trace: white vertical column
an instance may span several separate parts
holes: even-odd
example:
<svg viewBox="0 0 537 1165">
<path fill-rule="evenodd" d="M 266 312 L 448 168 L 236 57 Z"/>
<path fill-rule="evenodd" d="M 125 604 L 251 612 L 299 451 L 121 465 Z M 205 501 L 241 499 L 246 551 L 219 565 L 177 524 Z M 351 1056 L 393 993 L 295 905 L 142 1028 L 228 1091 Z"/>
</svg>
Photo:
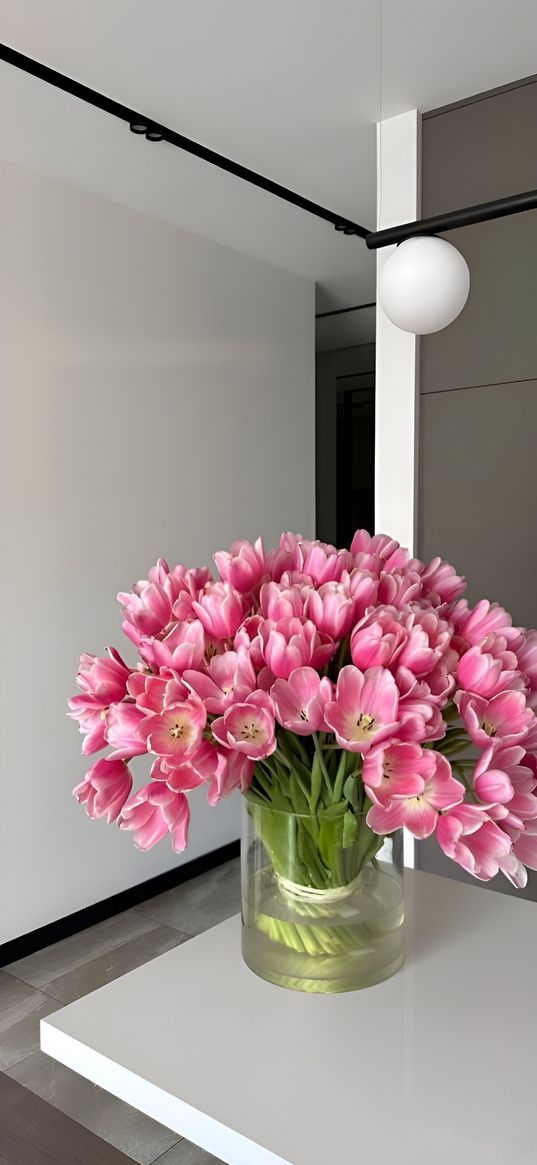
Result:
<svg viewBox="0 0 537 1165">
<path fill-rule="evenodd" d="M 387 247 L 377 250 L 377 273 L 375 434 L 375 531 L 390 534 L 414 554 L 416 550 L 419 371 L 419 338 L 395 327 L 384 313 L 379 301 L 378 287 L 381 271 L 395 248 Z M 410 111 L 380 122 L 377 127 L 377 223 L 378 229 L 417 219 L 420 214 L 421 172 L 421 116 L 417 110 Z M 415 865 L 414 838 L 405 830 L 404 837 L 404 863 L 411 868 Z"/>
<path fill-rule="evenodd" d="M 395 248 L 391 246 L 377 250 L 376 384 L 375 491 L 375 531 L 390 534 L 414 554 L 416 547 L 416 509 L 418 382 L 418 338 L 393 326 L 379 304 L 378 285 L 382 269 Z M 417 110 L 412 110 L 377 124 L 377 229 L 417 219 L 420 213 L 421 116 Z"/>
</svg>

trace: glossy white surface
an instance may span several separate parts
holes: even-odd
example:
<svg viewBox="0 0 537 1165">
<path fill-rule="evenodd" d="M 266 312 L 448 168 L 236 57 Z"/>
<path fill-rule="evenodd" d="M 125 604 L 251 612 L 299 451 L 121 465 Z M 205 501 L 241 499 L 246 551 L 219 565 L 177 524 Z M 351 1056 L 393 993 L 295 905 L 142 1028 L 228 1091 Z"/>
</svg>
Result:
<svg viewBox="0 0 537 1165">
<path fill-rule="evenodd" d="M 534 1165 L 536 1157 L 535 1096 L 537 905 L 410 870 L 407 875 L 408 956 L 405 968 L 391 980 L 366 991 L 336 996 L 309 996 L 286 991 L 257 979 L 241 962 L 238 918 L 232 919 L 41 1021 L 43 1050 L 232 1165 L 355 1165 L 359 1162 L 400 1165 Z"/>
</svg>

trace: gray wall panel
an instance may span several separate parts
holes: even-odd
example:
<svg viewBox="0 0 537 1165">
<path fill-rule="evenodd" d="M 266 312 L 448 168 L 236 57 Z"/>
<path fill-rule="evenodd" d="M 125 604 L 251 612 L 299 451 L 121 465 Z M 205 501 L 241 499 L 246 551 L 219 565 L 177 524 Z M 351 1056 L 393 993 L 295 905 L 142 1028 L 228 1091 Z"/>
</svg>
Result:
<svg viewBox="0 0 537 1165">
<path fill-rule="evenodd" d="M 425 395 L 421 401 L 419 542 L 421 556 L 428 558 L 438 554 L 448 558 L 469 578 L 468 597 L 474 601 L 481 597 L 498 600 L 510 610 L 518 623 L 537 625 L 537 540 L 536 536 L 537 488 L 536 457 L 537 433 L 537 380 L 522 383 L 499 385 Z"/>
<path fill-rule="evenodd" d="M 468 305 L 454 325 L 421 341 L 421 406 L 419 472 L 419 554 L 425 559 L 438 553 L 452 561 L 469 579 L 468 597 L 472 602 L 483 596 L 504 603 L 518 623 L 537 627 L 537 457 L 537 211 L 449 233 L 445 236 L 465 255 L 472 275 Z M 534 147 L 537 118 L 537 83 L 533 82 L 423 119 L 422 214 L 429 215 L 537 187 L 537 151 Z M 478 884 L 443 855 L 434 839 L 417 844 L 417 867 Z M 531 874 L 524 896 L 537 899 L 537 874 Z M 513 892 L 504 877 L 484 884 L 505 892 Z"/>
<path fill-rule="evenodd" d="M 497 198 L 537 187 L 537 152 L 535 148 L 535 128 L 537 121 L 537 82 L 532 82 L 437 114 L 425 115 L 422 126 L 422 215 L 432 215 L 470 204 Z"/>
<path fill-rule="evenodd" d="M 450 232 L 445 236 L 466 258 L 471 272 L 471 289 L 466 308 L 451 326 L 436 334 L 422 338 L 420 351 L 421 367 L 420 383 L 422 392 L 439 392 L 448 389 L 537 378 L 537 210 L 523 214 Z"/>
<path fill-rule="evenodd" d="M 535 378 L 537 374 L 537 212 L 531 212 L 447 233 L 445 237 L 463 252 L 471 271 L 470 299 L 458 320 L 444 331 L 421 339 L 421 389 L 425 392 Z M 537 116 L 537 83 L 530 83 L 424 119 L 422 137 L 422 212 L 425 216 L 537 187 L 537 152 L 535 148 Z"/>
</svg>

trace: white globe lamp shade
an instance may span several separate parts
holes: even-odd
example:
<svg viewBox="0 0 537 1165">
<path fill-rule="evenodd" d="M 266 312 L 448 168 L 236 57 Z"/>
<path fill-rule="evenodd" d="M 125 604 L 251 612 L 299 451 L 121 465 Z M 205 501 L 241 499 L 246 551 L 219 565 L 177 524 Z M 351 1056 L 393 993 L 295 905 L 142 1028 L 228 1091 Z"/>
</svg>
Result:
<svg viewBox="0 0 537 1165">
<path fill-rule="evenodd" d="M 461 312 L 468 297 L 470 285 L 470 275 L 466 261 L 458 250 L 442 238 L 434 236 L 415 236 L 402 241 L 384 265 L 379 279 L 379 300 L 386 315 L 399 329 L 419 335 L 437 332 L 449 325 Z"/>
</svg>

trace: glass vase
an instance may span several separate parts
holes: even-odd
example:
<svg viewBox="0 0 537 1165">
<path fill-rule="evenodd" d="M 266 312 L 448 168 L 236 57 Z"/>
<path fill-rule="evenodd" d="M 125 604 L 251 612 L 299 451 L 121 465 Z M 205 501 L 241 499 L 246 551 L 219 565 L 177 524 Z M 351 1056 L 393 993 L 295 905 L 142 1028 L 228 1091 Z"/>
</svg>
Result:
<svg viewBox="0 0 537 1165">
<path fill-rule="evenodd" d="M 331 815 L 325 811 L 308 815 L 274 809 L 271 805 L 263 806 L 244 799 L 241 862 L 242 884 L 242 955 L 248 967 L 259 976 L 280 986 L 311 993 L 333 993 L 354 990 L 376 984 L 394 974 L 404 961 L 403 928 L 404 918 L 402 832 L 382 839 L 368 828 L 364 814 Z"/>
</svg>

